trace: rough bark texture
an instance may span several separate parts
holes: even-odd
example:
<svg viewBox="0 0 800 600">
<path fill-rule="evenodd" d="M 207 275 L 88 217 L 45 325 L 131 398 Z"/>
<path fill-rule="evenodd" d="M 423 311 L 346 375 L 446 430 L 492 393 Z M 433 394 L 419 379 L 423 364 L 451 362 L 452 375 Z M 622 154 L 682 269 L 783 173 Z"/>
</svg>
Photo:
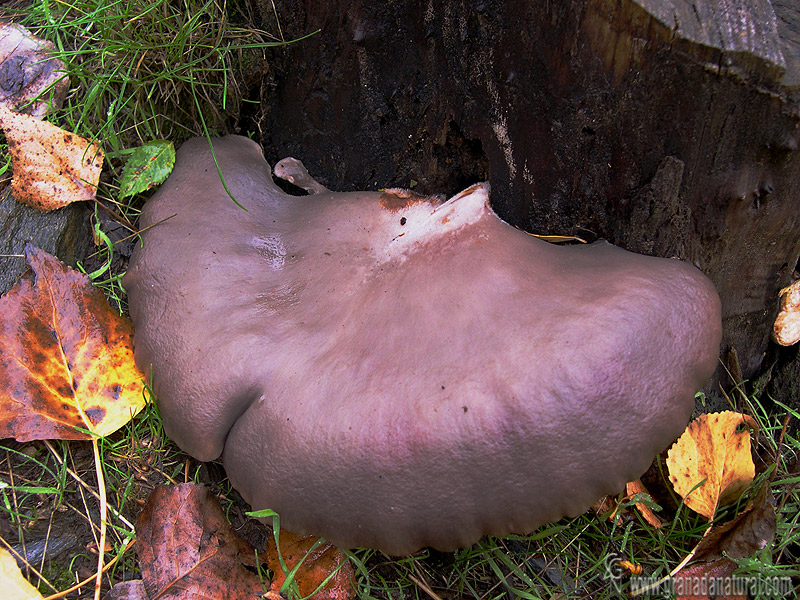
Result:
<svg viewBox="0 0 800 600">
<path fill-rule="evenodd" d="M 17 202 L 6 189 L 0 189 L 0 294 L 5 294 L 28 267 L 23 255 L 24 246 L 28 242 L 58 257 L 72 266 L 88 254 L 92 241 L 88 210 L 83 206 L 72 205 L 49 213 L 41 213 L 32 208 Z"/>
<path fill-rule="evenodd" d="M 800 252 L 800 152 L 798 2 L 758 0 L 599 0 L 563 2 L 511 2 L 475 0 L 322 3 L 307 1 L 283 2 L 277 9 L 286 37 L 322 30 L 311 38 L 277 51 L 273 61 L 273 85 L 263 89 L 262 141 L 271 162 L 290 154 L 302 159 L 313 175 L 333 190 L 416 185 L 416 191 L 454 193 L 474 181 L 489 179 L 495 210 L 510 223 L 535 233 L 575 234 L 586 239 L 604 238 L 631 251 L 690 260 L 712 278 L 724 302 L 724 354 L 736 353 L 743 377 L 753 377 L 763 365 L 779 289 L 793 280 Z M 263 2 L 265 19 L 272 14 L 272 4 Z"/>
</svg>

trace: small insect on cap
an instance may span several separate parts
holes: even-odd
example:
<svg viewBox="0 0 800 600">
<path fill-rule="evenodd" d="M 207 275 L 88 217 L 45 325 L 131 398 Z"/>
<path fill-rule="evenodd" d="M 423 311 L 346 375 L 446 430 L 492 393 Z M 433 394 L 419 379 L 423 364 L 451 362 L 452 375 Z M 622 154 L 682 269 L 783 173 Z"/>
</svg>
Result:
<svg viewBox="0 0 800 600">
<path fill-rule="evenodd" d="M 167 433 L 185 450 L 203 461 L 222 456 L 232 484 L 255 509 L 273 508 L 291 532 L 320 535 L 343 547 L 367 546 L 402 555 L 428 545 L 446 551 L 473 543 L 485 534 L 527 533 L 541 524 L 583 512 L 600 496 L 618 491 L 646 470 L 654 456 L 682 432 L 694 405 L 693 396 L 715 369 L 721 332 L 719 299 L 711 283 L 695 267 L 679 261 L 640 256 L 605 243 L 559 247 L 538 240 L 502 222 L 488 205 L 488 186 L 479 183 L 445 202 L 400 191 L 335 193 L 312 181 L 298 161 L 280 165 L 312 195 L 294 198 L 276 187 L 258 146 L 245 138 L 232 136 L 212 140 L 223 176 L 239 206 L 225 193 L 206 140 L 190 140 L 179 151 L 174 173 L 143 209 L 141 239 L 124 282 L 136 328 L 136 360 L 145 373 L 152 367 L 158 400 Z"/>
</svg>

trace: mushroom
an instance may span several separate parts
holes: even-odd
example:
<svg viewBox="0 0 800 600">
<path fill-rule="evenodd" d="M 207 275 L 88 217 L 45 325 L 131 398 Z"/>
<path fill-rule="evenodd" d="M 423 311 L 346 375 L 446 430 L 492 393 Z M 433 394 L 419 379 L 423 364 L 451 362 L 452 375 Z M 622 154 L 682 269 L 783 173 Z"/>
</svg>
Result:
<svg viewBox="0 0 800 600">
<path fill-rule="evenodd" d="M 446 551 L 471 544 L 485 534 L 526 533 L 547 522 L 580 514 L 602 495 L 617 492 L 647 469 L 654 457 L 683 431 L 694 405 L 694 395 L 715 369 L 721 333 L 719 298 L 709 280 L 687 262 L 636 255 L 604 242 L 559 248 L 503 223 L 489 208 L 487 184 L 476 184 L 445 202 L 401 191 L 335 193 L 312 181 L 299 162 L 281 162 L 281 172 L 315 194 L 297 198 L 279 190 L 257 144 L 243 137 L 230 136 L 212 140 L 221 171 L 238 207 L 223 188 L 206 140 L 194 139 L 181 146 L 173 173 L 142 210 L 142 237 L 124 281 L 135 326 L 135 357 L 140 368 L 152 374 L 165 430 L 186 452 L 203 461 L 221 456 L 232 484 L 255 509 L 271 508 L 281 514 L 282 526 L 297 533 L 322 536 L 342 547 L 370 546 L 398 556 L 428 545 Z"/>
</svg>

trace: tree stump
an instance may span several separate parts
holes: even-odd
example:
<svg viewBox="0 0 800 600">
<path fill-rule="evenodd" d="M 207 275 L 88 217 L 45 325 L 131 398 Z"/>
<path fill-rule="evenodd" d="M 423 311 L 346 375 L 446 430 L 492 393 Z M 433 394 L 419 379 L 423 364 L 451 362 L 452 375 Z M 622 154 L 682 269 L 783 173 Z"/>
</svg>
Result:
<svg viewBox="0 0 800 600">
<path fill-rule="evenodd" d="M 327 186 L 337 190 L 400 186 L 426 193 L 453 193 L 475 181 L 489 179 L 494 209 L 508 222 L 535 233 L 572 234 L 588 240 L 604 238 L 631 251 L 692 261 L 714 281 L 724 304 L 723 352 L 735 377 L 753 378 L 775 361 L 765 361 L 779 290 L 795 279 L 800 248 L 800 111 L 800 2 L 757 0 L 604 0 L 516 3 L 487 0 L 406 1 L 383 4 L 354 0 L 347 3 L 282 2 L 278 15 L 287 39 L 320 30 L 315 36 L 276 51 L 271 86 L 263 88 L 261 128 L 270 162 L 294 154 Z M 709 390 L 732 382 L 721 369 Z M 272 15 L 272 5 L 263 2 L 264 19 Z M 781 360 L 786 369 L 796 361 Z"/>
</svg>

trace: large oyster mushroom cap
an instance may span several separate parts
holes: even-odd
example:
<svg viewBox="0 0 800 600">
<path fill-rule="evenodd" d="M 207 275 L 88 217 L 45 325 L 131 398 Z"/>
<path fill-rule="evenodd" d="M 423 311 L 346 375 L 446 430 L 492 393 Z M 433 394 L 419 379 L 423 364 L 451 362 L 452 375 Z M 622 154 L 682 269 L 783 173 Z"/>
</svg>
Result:
<svg viewBox="0 0 800 600">
<path fill-rule="evenodd" d="M 313 195 L 293 198 L 276 187 L 258 145 L 242 137 L 230 136 L 212 141 L 226 183 L 243 210 L 223 190 L 206 140 L 191 140 L 181 147 L 173 174 L 145 206 L 141 223 L 143 246 L 136 250 L 124 281 L 135 326 L 136 361 L 146 373 L 152 368 L 165 431 L 185 450 L 202 461 L 222 456 L 232 484 L 255 509 L 270 508 L 281 514 L 283 526 L 298 533 L 320 535 L 343 547 L 370 546 L 398 555 L 429 545 L 445 551 L 472 543 L 484 534 L 527 533 L 541 524 L 583 512 L 601 495 L 615 492 L 644 472 L 655 456 L 683 431 L 694 404 L 693 396 L 715 369 L 721 332 L 719 299 L 710 281 L 689 263 L 634 254 L 605 243 L 557 248 L 503 223 L 488 207 L 488 186 L 477 184 L 445 203 L 396 191 L 337 193 L 300 181 Z"/>
</svg>

